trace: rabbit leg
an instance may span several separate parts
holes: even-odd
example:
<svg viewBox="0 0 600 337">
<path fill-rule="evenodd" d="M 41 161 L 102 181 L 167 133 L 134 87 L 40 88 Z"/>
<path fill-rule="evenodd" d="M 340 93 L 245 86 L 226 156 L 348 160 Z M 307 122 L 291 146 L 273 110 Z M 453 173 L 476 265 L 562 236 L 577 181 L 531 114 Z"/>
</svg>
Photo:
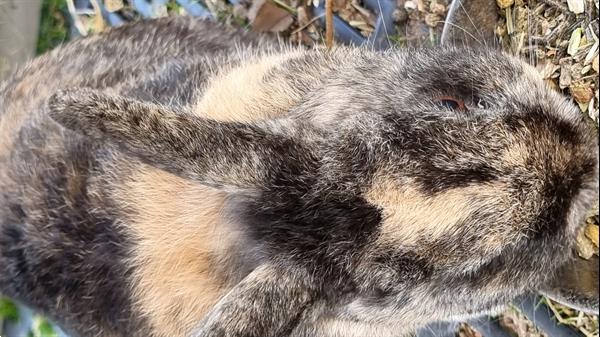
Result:
<svg viewBox="0 0 600 337">
<path fill-rule="evenodd" d="M 315 291 L 305 284 L 304 280 L 292 271 L 283 271 L 274 266 L 264 265 L 255 270 L 227 294 L 200 323 L 192 337 L 277 337 L 284 336 L 292 330 L 300 315 L 309 307 L 315 296 Z"/>
</svg>

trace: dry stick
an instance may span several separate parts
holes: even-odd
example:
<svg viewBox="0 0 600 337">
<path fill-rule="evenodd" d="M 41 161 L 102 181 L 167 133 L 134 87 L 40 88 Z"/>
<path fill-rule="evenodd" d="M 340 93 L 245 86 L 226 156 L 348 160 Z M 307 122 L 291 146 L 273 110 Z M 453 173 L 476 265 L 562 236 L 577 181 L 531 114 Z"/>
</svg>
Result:
<svg viewBox="0 0 600 337">
<path fill-rule="evenodd" d="M 334 37 L 333 14 L 333 0 L 326 0 L 325 5 L 325 10 L 326 32 L 326 45 L 328 50 L 329 50 L 333 47 Z"/>
<path fill-rule="evenodd" d="M 307 28 L 317 20 L 323 17 L 323 15 L 321 15 L 313 18 L 309 21 L 307 23 L 291 32 L 291 35 L 297 34 Z"/>
<path fill-rule="evenodd" d="M 554 7 L 560 10 L 565 13 L 569 13 L 570 15 L 570 12 L 567 6 L 566 6 L 559 1 L 557 0 L 541 0 L 541 2 Z"/>
</svg>

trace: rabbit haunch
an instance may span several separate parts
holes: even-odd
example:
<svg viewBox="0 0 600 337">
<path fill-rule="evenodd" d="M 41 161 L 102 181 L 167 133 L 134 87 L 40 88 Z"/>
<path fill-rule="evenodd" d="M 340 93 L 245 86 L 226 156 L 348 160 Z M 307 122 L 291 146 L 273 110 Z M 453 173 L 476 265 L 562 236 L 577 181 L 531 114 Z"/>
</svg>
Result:
<svg viewBox="0 0 600 337">
<path fill-rule="evenodd" d="M 437 50 L 375 52 L 356 48 L 337 48 L 329 52 L 290 47 L 188 18 L 170 18 L 129 25 L 71 43 L 29 63 L 4 84 L 0 92 L 0 291 L 52 317 L 74 336 L 268 336 L 313 337 L 400 336 L 431 320 L 457 318 L 491 311 L 547 281 L 566 258 L 563 251 L 572 247 L 580 222 L 598 189 L 598 143 L 574 105 L 546 87 L 535 71 L 521 61 L 493 51 L 446 48 Z M 439 105 L 439 96 L 458 97 L 465 102 L 468 111 L 456 111 Z"/>
</svg>

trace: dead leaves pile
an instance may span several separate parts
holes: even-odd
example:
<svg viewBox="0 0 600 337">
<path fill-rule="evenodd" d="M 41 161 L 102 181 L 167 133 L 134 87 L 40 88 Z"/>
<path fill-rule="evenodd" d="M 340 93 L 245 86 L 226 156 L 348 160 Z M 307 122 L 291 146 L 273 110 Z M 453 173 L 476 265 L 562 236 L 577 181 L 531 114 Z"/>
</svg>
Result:
<svg viewBox="0 0 600 337">
<path fill-rule="evenodd" d="M 559 324 L 561 324 L 570 326 L 581 333 L 583 336 L 590 337 L 599 337 L 599 325 L 598 316 L 594 315 L 588 315 L 555 302 L 546 298 L 545 300 L 546 304 L 553 312 Z"/>
<path fill-rule="evenodd" d="M 598 204 L 596 201 L 596 207 L 590 211 L 586 221 L 585 229 L 581 231 L 577 239 L 577 251 L 579 256 L 584 259 L 590 259 L 594 255 L 599 256 L 599 234 L 598 211 Z"/>
<path fill-rule="evenodd" d="M 598 0 L 496 0 L 502 15 L 497 27 L 496 35 L 501 39 L 504 50 L 525 58 L 540 71 L 548 85 L 573 99 L 583 113 L 589 116 L 597 128 L 599 121 L 599 63 L 599 25 L 598 18 L 599 4 Z M 560 323 L 570 325 L 586 336 L 598 337 L 598 317 L 579 312 L 546 299 L 547 303 Z M 588 259 L 599 253 L 598 201 L 595 201 L 596 208 L 589 211 L 584 229 L 580 233 L 577 240 L 577 251 L 580 258 Z"/>
<path fill-rule="evenodd" d="M 497 28 L 497 35 L 501 38 L 504 48 L 513 53 L 524 57 L 539 70 L 548 84 L 555 89 L 571 96 L 582 111 L 598 124 L 598 83 L 599 66 L 598 53 L 599 49 L 598 0 L 497 0 L 503 16 Z"/>
<path fill-rule="evenodd" d="M 499 323 L 511 336 L 516 337 L 548 337 L 548 335 L 542 331 L 537 328 L 530 320 L 526 318 L 524 314 L 520 312 L 517 308 L 510 306 L 499 318 Z"/>
</svg>

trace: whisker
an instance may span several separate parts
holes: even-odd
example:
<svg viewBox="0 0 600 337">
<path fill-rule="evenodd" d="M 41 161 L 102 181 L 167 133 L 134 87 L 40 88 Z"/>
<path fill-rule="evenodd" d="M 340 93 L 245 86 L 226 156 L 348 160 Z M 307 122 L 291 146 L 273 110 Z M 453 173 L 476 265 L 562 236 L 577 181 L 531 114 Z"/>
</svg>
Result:
<svg viewBox="0 0 600 337">
<path fill-rule="evenodd" d="M 383 11 L 381 4 L 381 0 L 377 0 L 378 8 L 379 6 L 379 11 L 382 22 L 382 24 L 388 45 L 391 45 L 391 43 L 388 31 L 387 30 L 387 26 L 385 20 L 384 15 L 382 15 Z"/>
<path fill-rule="evenodd" d="M 442 21 L 445 25 L 449 25 L 455 28 L 457 28 L 459 29 L 470 37 L 482 46 L 487 47 L 487 45 L 479 39 L 477 38 L 467 30 L 464 28 L 460 26 L 449 21 L 445 20 L 446 21 Z"/>
<path fill-rule="evenodd" d="M 472 27 L 477 31 L 478 35 L 483 36 L 483 35 L 479 29 L 475 24 L 468 12 L 464 7 L 462 1 L 458 0 L 454 0 L 459 2 L 460 7 L 466 15 L 468 19 L 471 23 Z M 486 42 L 484 38 L 483 44 L 481 44 L 485 47 L 488 47 Z M 471 36 L 473 36 L 472 33 Z"/>
</svg>

